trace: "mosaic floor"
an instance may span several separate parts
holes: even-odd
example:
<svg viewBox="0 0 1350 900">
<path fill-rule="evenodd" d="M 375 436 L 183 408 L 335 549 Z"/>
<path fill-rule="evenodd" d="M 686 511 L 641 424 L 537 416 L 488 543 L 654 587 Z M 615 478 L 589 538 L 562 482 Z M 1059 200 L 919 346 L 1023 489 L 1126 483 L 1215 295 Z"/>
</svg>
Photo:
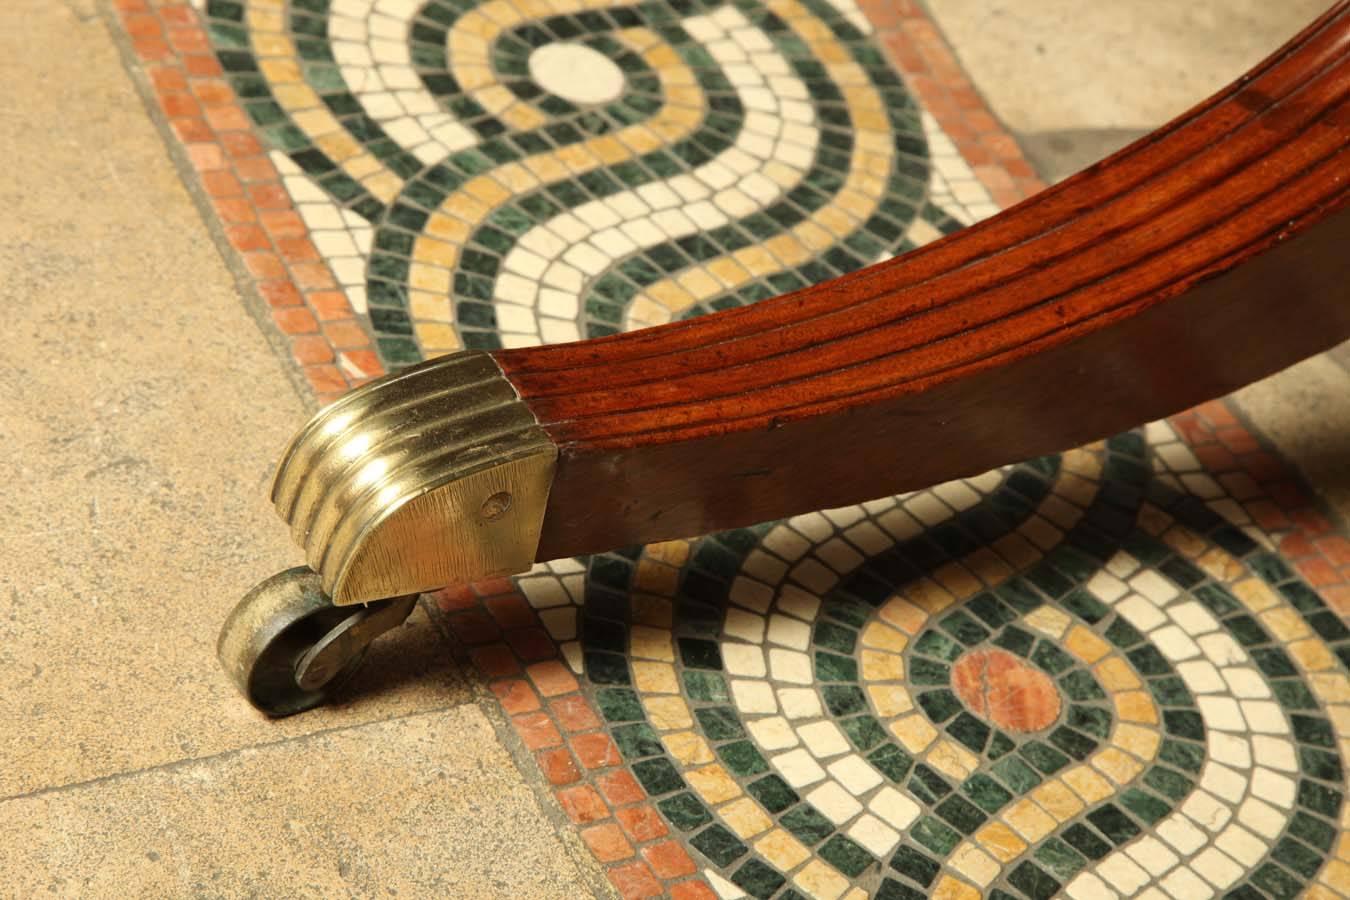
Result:
<svg viewBox="0 0 1350 900">
<path fill-rule="evenodd" d="M 1350 895 L 1342 754 L 1350 750 L 1350 542 L 1335 534 L 1298 484 L 1220 402 L 1099 444 L 908 495 L 731 532 L 540 565 L 528 575 L 437 595 L 450 630 L 495 692 L 560 804 L 620 895 L 695 897 L 1269 897 Z M 119 0 L 124 28 L 225 231 L 321 401 L 386 370 L 463 347 L 512 347 L 602 335 L 745 304 L 898 254 L 989 215 L 1038 188 L 1029 168 L 974 93 L 926 16 L 906 2 L 856 5 L 850 0 L 207 0 L 198 7 Z"/>
</svg>

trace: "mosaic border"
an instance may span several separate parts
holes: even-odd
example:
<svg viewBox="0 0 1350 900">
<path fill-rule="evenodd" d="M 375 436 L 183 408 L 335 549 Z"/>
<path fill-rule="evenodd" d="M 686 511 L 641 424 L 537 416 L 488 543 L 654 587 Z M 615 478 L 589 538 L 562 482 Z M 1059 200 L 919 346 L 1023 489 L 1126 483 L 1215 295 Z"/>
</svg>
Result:
<svg viewBox="0 0 1350 900">
<path fill-rule="evenodd" d="M 322 254 L 217 62 L 196 11 L 190 5 L 149 0 L 114 0 L 115 8 L 164 115 L 211 202 L 228 241 L 251 276 L 320 404 L 384 371 L 369 337 Z M 538 612 L 509 580 L 498 580 L 436 595 L 452 633 L 499 701 L 559 804 L 621 897 L 712 898 L 718 896 L 624 761 L 619 747 L 573 672 L 580 662 L 554 640 Z M 1202 500 L 1234 523 L 1252 525 L 1271 535 L 1278 549 L 1341 617 L 1350 614 L 1350 540 L 1338 533 L 1294 474 L 1236 417 L 1227 401 L 1214 401 L 1150 427 L 1149 438 L 1170 469 L 1158 479 Z M 931 19 L 913 0 L 861 0 L 860 5 L 909 87 L 938 122 L 998 206 L 1012 205 L 1043 187 L 1009 134 L 1000 126 L 971 85 Z M 682 564 L 680 542 L 648 549 L 670 567 Z M 1350 863 L 1350 846 L 1342 839 L 1334 852 L 1341 864 Z M 1343 810 L 1340 826 L 1350 825 Z"/>
<path fill-rule="evenodd" d="M 602 717 L 586 697 L 572 671 L 581 663 L 550 637 L 540 614 L 509 580 L 498 580 L 435 595 L 453 638 L 461 644 L 502 705 L 566 814 L 576 825 L 617 891 L 625 898 L 660 896 L 712 900 L 720 895 L 699 875 L 695 863 L 672 836 L 602 724 Z M 1157 479 L 1189 496 L 1207 498 L 1209 508 L 1237 526 L 1261 530 L 1342 619 L 1350 615 L 1350 545 L 1293 472 L 1234 413 L 1227 401 L 1216 399 L 1146 428 L 1153 452 L 1167 464 Z M 683 565 L 688 545 L 674 541 L 647 549 L 671 567 Z M 1339 838 L 1332 853 L 1335 878 L 1350 872 L 1350 840 Z M 1350 806 L 1341 811 L 1340 828 L 1350 828 Z M 866 896 L 855 890 L 843 895 L 851 900 Z M 636 827 L 638 821 L 656 826 Z"/>
<path fill-rule="evenodd" d="M 120 24 L 153 91 L 159 108 L 196 174 L 227 239 L 267 305 L 276 329 L 288 339 L 292 359 L 299 366 L 320 405 L 385 371 L 369 335 L 316 244 L 315 235 L 298 212 L 279 172 L 254 132 L 253 125 L 216 59 L 199 13 L 191 4 L 162 0 L 112 0 Z M 963 71 L 932 20 L 913 0 L 863 0 L 858 4 L 877 30 L 875 36 L 926 111 L 931 113 L 996 204 L 1006 208 L 1044 187 L 1010 135 L 1000 126 Z"/>
</svg>

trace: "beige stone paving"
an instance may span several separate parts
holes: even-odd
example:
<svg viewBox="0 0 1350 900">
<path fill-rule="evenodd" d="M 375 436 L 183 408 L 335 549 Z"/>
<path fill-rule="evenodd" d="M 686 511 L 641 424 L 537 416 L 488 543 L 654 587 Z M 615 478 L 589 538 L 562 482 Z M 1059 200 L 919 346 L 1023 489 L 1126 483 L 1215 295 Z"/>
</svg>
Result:
<svg viewBox="0 0 1350 900">
<path fill-rule="evenodd" d="M 351 728 L 0 803 L 1 896 L 164 897 L 515 897 L 558 898 L 579 896 L 574 870 L 539 816 L 532 791 L 523 785 L 480 709 L 468 706 Z"/>
<path fill-rule="evenodd" d="M 243 591 L 274 570 L 301 562 L 265 497 L 274 456 L 306 413 L 297 392 L 238 298 L 234 285 L 129 81 L 100 19 L 77 25 L 65 9 L 27 0 L 22 28 L 12 5 L 0 11 L 0 82 L 26 86 L 10 96 L 8 125 L 0 131 L 0 199 L 8 213 L 0 223 L 0 304 L 6 312 L 6 340 L 0 367 L 0 425 L 7 451 L 0 460 L 0 541 L 0 720 L 23 727 L 0 728 L 0 797 L 352 722 L 462 702 L 468 694 L 427 627 L 414 629 L 407 668 L 418 675 L 358 705 L 276 725 L 246 711 L 215 668 L 214 643 L 221 620 Z"/>
<path fill-rule="evenodd" d="M 251 315 L 135 90 L 103 19 L 80 4 L 11 0 L 0 5 L 0 207 L 0 305 L 5 314 L 0 376 L 0 805 L 0 897 L 54 893 L 71 896 L 366 896 L 402 886 L 402 896 L 577 896 L 593 893 L 588 859 L 564 842 L 475 701 L 475 695 L 423 611 L 375 650 L 344 704 L 277 723 L 252 712 L 218 671 L 213 646 L 225 613 L 251 583 L 302 560 L 265 499 L 275 456 L 307 413 L 289 371 Z"/>
<path fill-rule="evenodd" d="M 968 73 L 1004 123 L 1017 132 L 1031 133 L 1069 129 L 1152 129 L 1234 80 L 1330 6 L 1325 0 L 1037 0 L 926 0 L 925 6 L 937 20 Z"/>
</svg>

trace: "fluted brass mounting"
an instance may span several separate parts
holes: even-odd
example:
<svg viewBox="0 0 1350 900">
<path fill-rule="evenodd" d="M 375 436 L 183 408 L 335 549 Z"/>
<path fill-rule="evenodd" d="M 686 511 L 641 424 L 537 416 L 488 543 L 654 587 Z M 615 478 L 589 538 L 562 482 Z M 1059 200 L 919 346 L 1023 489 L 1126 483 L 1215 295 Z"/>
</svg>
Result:
<svg viewBox="0 0 1350 900">
<path fill-rule="evenodd" d="M 489 354 L 472 351 L 436 359 L 365 385 L 320 412 L 296 435 L 284 455 L 273 484 L 272 499 L 335 605 L 344 605 L 429 590 L 478 578 L 524 571 L 533 563 L 558 451 Z"/>
</svg>

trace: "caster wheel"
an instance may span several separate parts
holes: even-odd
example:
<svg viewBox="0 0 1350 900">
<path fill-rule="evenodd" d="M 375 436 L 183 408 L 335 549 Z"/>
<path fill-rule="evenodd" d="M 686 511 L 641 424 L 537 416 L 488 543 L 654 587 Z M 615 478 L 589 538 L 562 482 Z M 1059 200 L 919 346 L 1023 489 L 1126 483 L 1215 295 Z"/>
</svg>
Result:
<svg viewBox="0 0 1350 900">
<path fill-rule="evenodd" d="M 269 716 L 282 717 L 309 710 L 324 703 L 359 666 L 372 639 L 403 622 L 415 606 L 416 594 L 357 606 L 336 607 L 322 590 L 319 575 L 304 566 L 276 573 L 250 590 L 227 617 L 219 637 L 216 653 L 227 674 L 252 705 Z"/>
</svg>

